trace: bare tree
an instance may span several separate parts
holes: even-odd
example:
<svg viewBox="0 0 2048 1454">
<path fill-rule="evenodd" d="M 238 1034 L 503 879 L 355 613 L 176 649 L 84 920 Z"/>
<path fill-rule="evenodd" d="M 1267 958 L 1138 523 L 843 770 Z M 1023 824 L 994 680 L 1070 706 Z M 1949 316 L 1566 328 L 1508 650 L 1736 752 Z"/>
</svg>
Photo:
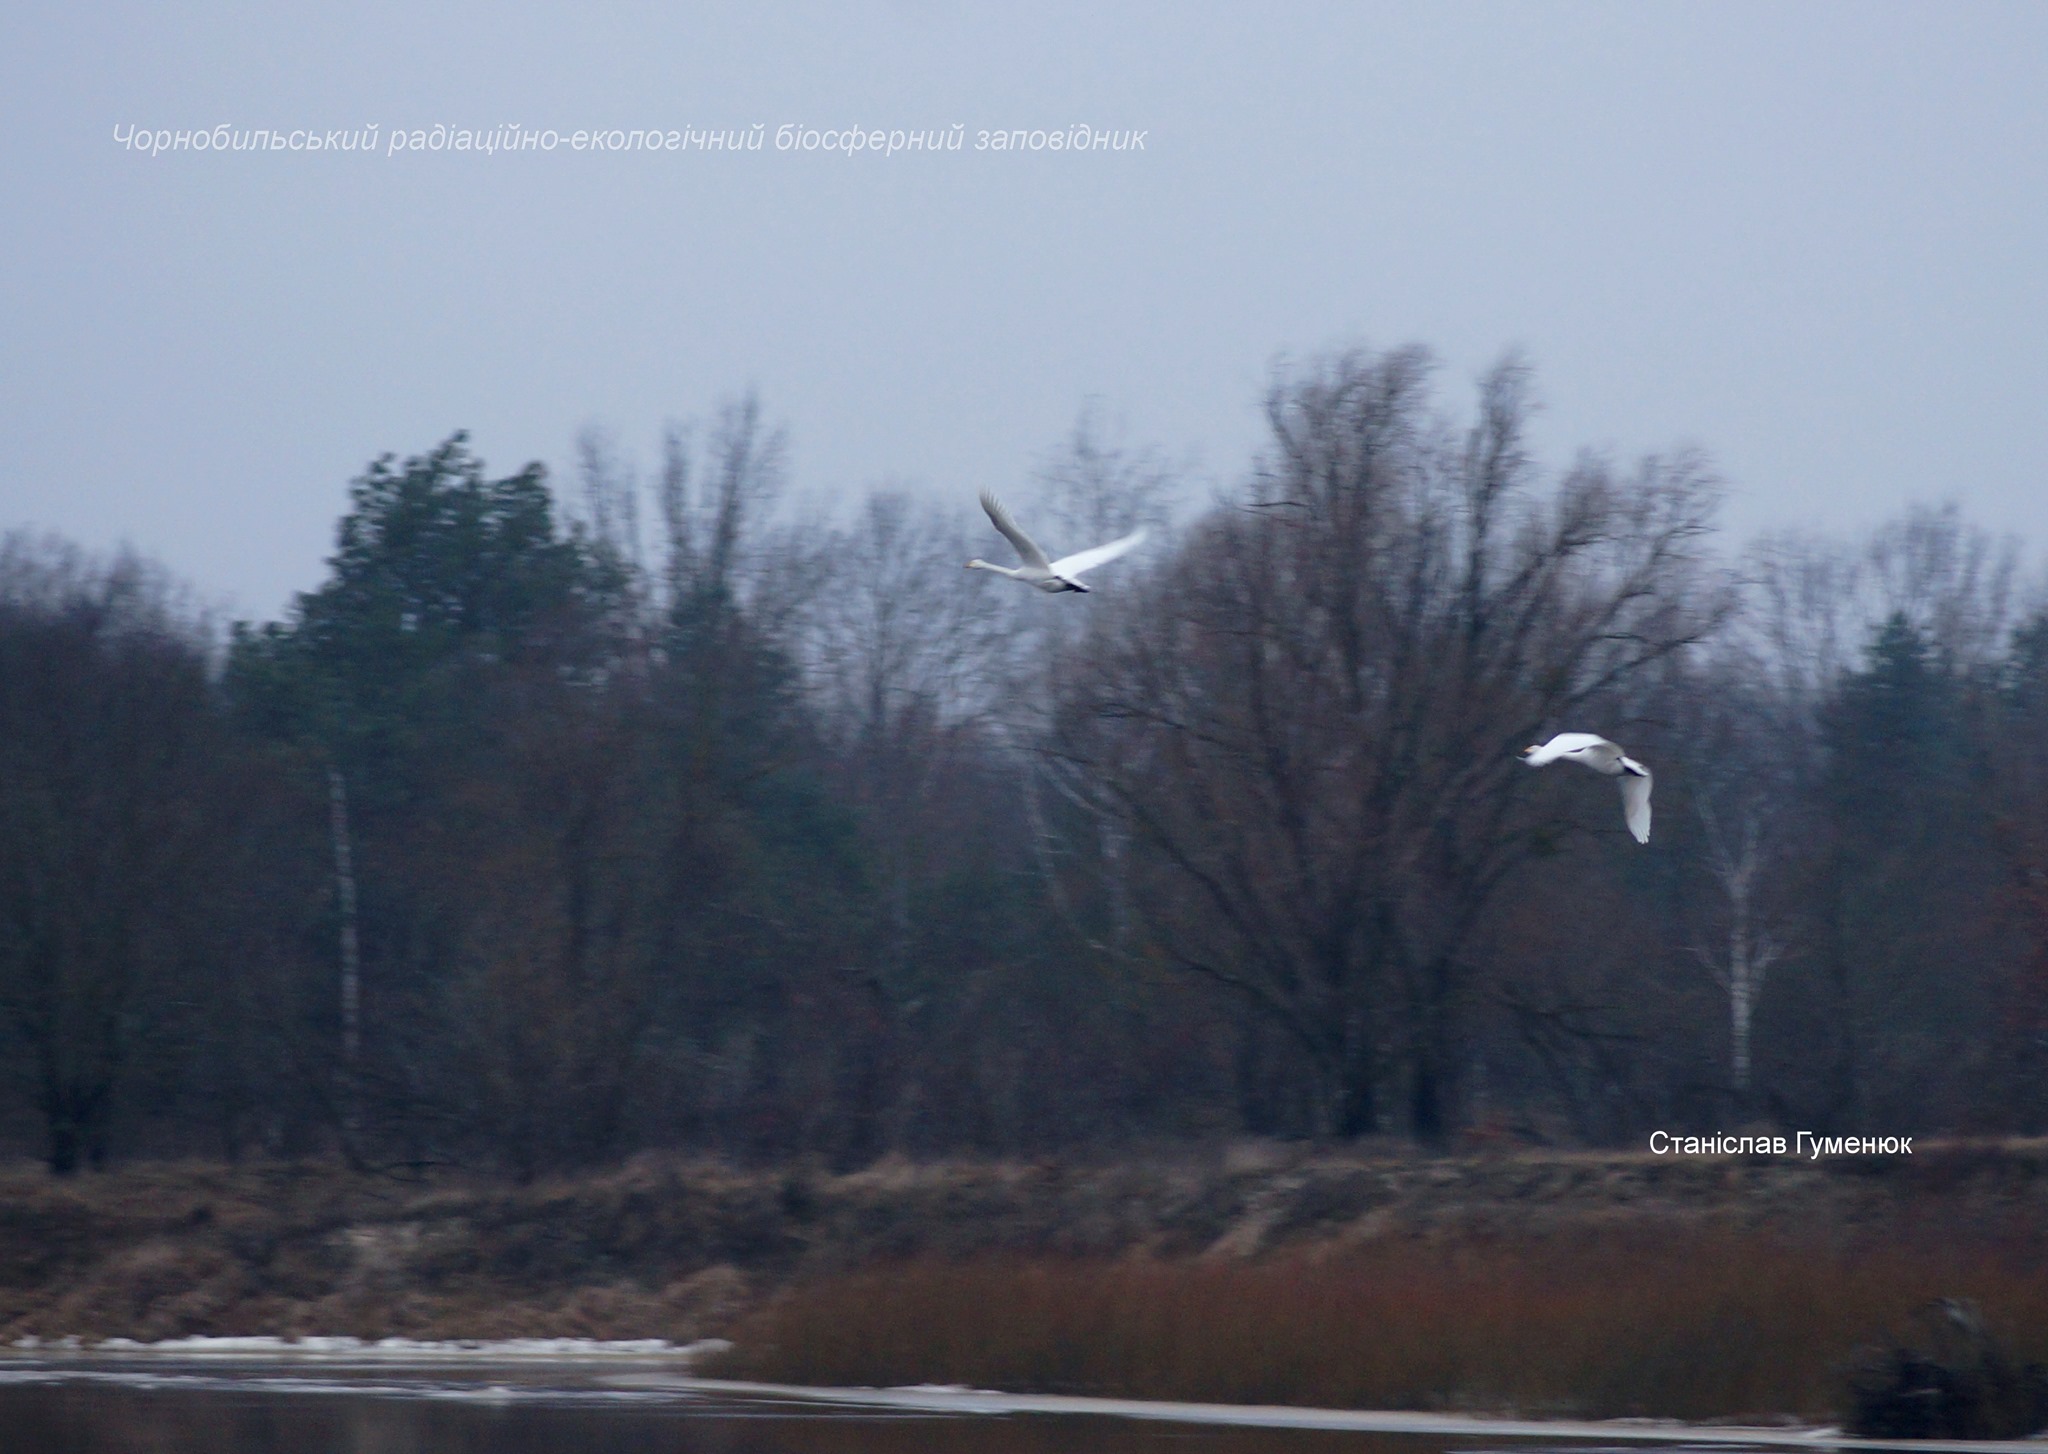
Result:
<svg viewBox="0 0 2048 1454">
<path fill-rule="evenodd" d="M 1750 548 L 1742 567 L 1750 599 L 1742 634 L 1787 707 L 1810 718 L 1816 704 L 1857 664 L 1877 625 L 1895 614 L 1924 634 L 1946 661 L 1960 668 L 1978 668 L 2000 652 L 2013 622 L 2018 564 L 2017 543 L 1968 526 L 1953 504 L 1938 508 L 1912 507 L 1903 518 L 1881 526 L 1860 543 L 1793 532 L 1765 535 Z"/>
<path fill-rule="evenodd" d="M 194 966 L 210 901 L 205 878 L 223 837 L 211 793 L 227 762 L 221 723 L 210 695 L 204 643 L 161 573 L 126 555 L 102 566 L 60 546 L 14 536 L 0 544 L 0 1016 L 26 1048 L 46 1132 L 48 1165 L 59 1174 L 104 1162 L 117 1091 L 174 1004 L 171 987 Z"/>
<path fill-rule="evenodd" d="M 630 461 L 621 458 L 616 444 L 606 432 L 591 424 L 579 433 L 576 443 L 578 471 L 582 484 L 582 506 L 591 538 L 637 575 L 644 569 L 640 523 L 641 494 L 637 474 Z"/>
<path fill-rule="evenodd" d="M 356 1118 L 356 1083 L 360 1059 L 360 965 L 356 885 L 353 867 L 353 847 L 349 829 L 345 780 L 339 768 L 330 763 L 327 769 L 330 827 L 334 859 L 334 874 L 339 927 L 340 1006 L 342 1033 L 344 1125 L 353 1131 Z"/>
<path fill-rule="evenodd" d="M 833 534 L 829 577 L 813 612 L 807 652 L 829 720 L 839 725 L 838 754 L 850 798 L 862 810 L 863 836 L 888 905 L 890 980 L 903 987 L 887 997 L 899 1003 L 918 997 L 908 984 L 911 953 L 913 879 L 927 874 L 949 854 L 938 795 L 955 781 L 958 755 L 980 746 L 972 724 L 986 712 L 992 684 L 986 666 L 997 647 L 995 603 L 989 593 L 962 589 L 959 575 L 967 549 L 961 525 L 899 490 L 869 495 L 849 529 Z"/>
<path fill-rule="evenodd" d="M 1037 499 L 1032 510 L 1063 548 L 1117 538 L 1142 529 L 1148 536 L 1141 553 L 1118 564 L 1117 586 L 1086 609 L 1045 611 L 1039 601 L 1009 601 L 1010 646 L 1001 663 L 1000 726 L 1014 754 L 1033 855 L 1050 902 L 1070 931 L 1097 953 L 1124 960 L 1133 949 L 1128 826 L 1090 776 L 1059 756 L 1031 750 L 1046 738 L 1050 714 L 1065 705 L 1041 686 L 1047 677 L 1070 674 L 1097 649 L 1102 621 L 1140 593 L 1152 564 L 1173 555 L 1172 521 L 1185 474 L 1155 450 L 1130 446 L 1121 429 L 1105 421 L 1101 401 L 1089 400 L 1062 445 L 1036 470 Z"/>
<path fill-rule="evenodd" d="M 1053 750 L 1094 776 L 1148 856 L 1152 931 L 1169 961 L 1227 987 L 1290 1033 L 1315 1073 L 1318 1132 L 1351 1136 L 1380 1127 L 1387 1080 L 1404 1081 L 1408 1125 L 1425 1140 L 1444 1135 L 1473 979 L 1475 933 L 1496 891 L 1526 858 L 1556 842 L 1556 829 L 1527 812 L 1513 750 L 1545 726 L 1613 702 L 1635 674 L 1715 630 L 1730 607 L 1701 551 L 1716 491 L 1702 460 L 1688 454 L 1646 460 L 1626 479 L 1590 458 L 1542 493 L 1521 441 L 1529 405 L 1527 368 L 1511 358 L 1484 381 L 1479 419 L 1459 441 L 1428 407 L 1428 356 L 1413 348 L 1373 358 L 1350 355 L 1275 388 L 1268 402 L 1273 452 L 1239 505 L 1197 531 L 1056 725 Z"/>
<path fill-rule="evenodd" d="M 671 621 L 723 615 L 736 608 L 745 609 L 757 633 L 775 640 L 786 636 L 819 588 L 826 547 L 820 532 L 778 526 L 777 512 L 787 487 L 788 436 L 785 430 L 767 424 L 758 398 L 751 393 L 721 407 L 704 443 L 701 461 L 693 452 L 690 432 L 673 426 L 665 435 L 656 493 L 665 546 L 663 606 Z"/>
<path fill-rule="evenodd" d="M 1900 615 L 1923 633 L 1947 669 L 1963 671 L 1983 669 L 2002 653 L 2012 626 L 2019 544 L 2013 537 L 1995 538 L 1984 530 L 1966 525 L 1953 502 L 1938 508 L 1912 507 L 1902 519 L 1886 524 L 1872 534 L 1864 552 L 1870 587 L 1863 611 L 1862 627 Z"/>
<path fill-rule="evenodd" d="M 829 532 L 824 579 L 811 613 L 803 651 L 818 686 L 821 704 L 858 739 L 874 742 L 887 738 L 907 715 L 924 714 L 939 722 L 955 722 L 986 713 L 990 705 L 990 662 L 1005 645 L 993 593 L 962 588 L 960 565 L 970 549 L 963 523 L 895 488 L 869 494 L 857 509 L 850 528 Z"/>
<path fill-rule="evenodd" d="M 1768 972 L 1784 953 L 1784 943 L 1774 934 L 1763 909 L 1761 893 L 1772 859 L 1760 807 L 1753 802 L 1743 805 L 1733 835 L 1725 831 L 1706 797 L 1695 800 L 1707 837 L 1707 868 L 1724 899 L 1723 936 L 1716 947 L 1699 946 L 1693 951 L 1728 998 L 1731 1043 L 1730 1086 L 1738 1106 L 1749 1101 L 1752 1081 L 1751 1048 L 1752 1019 Z"/>
<path fill-rule="evenodd" d="M 1037 496 L 1033 519 L 1042 518 L 1052 538 L 1065 542 L 1064 550 L 1119 537 L 1142 528 L 1156 538 L 1147 547 L 1156 555 L 1169 544 L 1166 537 L 1183 474 L 1153 450 L 1134 448 L 1104 421 L 1100 404 L 1092 400 L 1083 410 L 1065 441 L 1036 471 Z"/>
</svg>

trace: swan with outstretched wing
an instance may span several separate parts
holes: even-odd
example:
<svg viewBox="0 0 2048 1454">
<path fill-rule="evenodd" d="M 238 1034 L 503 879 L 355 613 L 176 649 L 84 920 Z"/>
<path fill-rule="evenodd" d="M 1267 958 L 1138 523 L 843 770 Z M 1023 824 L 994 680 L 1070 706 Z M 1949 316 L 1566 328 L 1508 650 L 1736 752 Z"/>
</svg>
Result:
<svg viewBox="0 0 2048 1454">
<path fill-rule="evenodd" d="M 1590 733 L 1560 733 L 1544 744 L 1527 747 L 1520 756 L 1530 767 L 1540 767 L 1557 760 L 1572 760 L 1606 776 L 1618 777 L 1627 827 L 1639 843 L 1647 843 L 1650 837 L 1652 776 L 1650 769 L 1628 756 L 1617 744 Z"/>
<path fill-rule="evenodd" d="M 984 570 L 1018 580 L 1049 593 L 1090 591 L 1078 578 L 1081 574 L 1121 556 L 1143 542 L 1147 533 L 1141 529 L 1113 541 L 1051 561 L 1037 543 L 1018 526 L 1001 501 L 990 491 L 981 491 L 980 502 L 997 530 L 1009 540 L 1023 563 L 1017 568 L 1002 567 L 977 558 L 966 563 L 966 568 Z"/>
</svg>

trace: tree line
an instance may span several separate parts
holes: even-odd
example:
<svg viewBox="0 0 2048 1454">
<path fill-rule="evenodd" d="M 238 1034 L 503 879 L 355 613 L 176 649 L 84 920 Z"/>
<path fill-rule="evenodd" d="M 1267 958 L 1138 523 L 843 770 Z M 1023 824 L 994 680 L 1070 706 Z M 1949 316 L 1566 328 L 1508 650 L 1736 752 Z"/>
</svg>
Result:
<svg viewBox="0 0 2048 1454">
<path fill-rule="evenodd" d="M 1543 469 L 1527 449 L 1531 371 L 1508 357 L 1463 416 L 1441 404 L 1424 350 L 1330 356 L 1274 379 L 1259 457 L 1192 518 L 1177 472 L 1084 419 L 1040 475 L 1031 528 L 1068 546 L 1150 526 L 1154 543 L 1106 570 L 1093 595 L 1049 598 L 959 570 L 990 536 L 973 504 L 878 489 L 837 521 L 788 499 L 785 441 L 751 398 L 724 408 L 701 437 L 672 432 L 649 478 L 594 432 L 560 494 L 538 464 L 496 479 L 459 434 L 422 456 L 378 458 L 353 485 L 325 579 L 277 621 L 217 631 L 162 569 L 17 531 L 0 550 L 0 1139 L 66 1173 L 120 1155 L 343 1155 L 363 1166 L 467 1165 L 527 1177 L 656 1148 L 856 1166 L 886 1154 L 1075 1155 L 1226 1136 L 1627 1144 L 1649 1133 L 1774 1125 L 1834 1134 L 2038 1131 L 2048 1125 L 2048 604 L 2024 588 L 2017 546 L 1927 507 L 1856 540 L 1780 534 L 1734 550 L 1715 528 L 1720 484 L 1695 450 Z M 1628 838 L 1610 785 L 1568 769 L 1529 773 L 1515 751 L 1560 729 L 1602 732 L 1656 770 L 1651 844 Z"/>
</svg>

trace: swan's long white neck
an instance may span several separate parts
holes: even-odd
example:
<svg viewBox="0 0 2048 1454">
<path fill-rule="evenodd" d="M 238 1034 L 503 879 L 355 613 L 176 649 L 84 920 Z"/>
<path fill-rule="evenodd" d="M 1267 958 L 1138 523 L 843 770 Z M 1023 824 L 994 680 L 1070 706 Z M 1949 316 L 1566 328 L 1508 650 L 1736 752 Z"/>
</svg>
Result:
<svg viewBox="0 0 2048 1454">
<path fill-rule="evenodd" d="M 987 562 L 979 558 L 975 558 L 966 563 L 966 568 L 984 570 L 1015 578 L 1021 574 L 1021 569 L 1004 567 Z"/>
</svg>

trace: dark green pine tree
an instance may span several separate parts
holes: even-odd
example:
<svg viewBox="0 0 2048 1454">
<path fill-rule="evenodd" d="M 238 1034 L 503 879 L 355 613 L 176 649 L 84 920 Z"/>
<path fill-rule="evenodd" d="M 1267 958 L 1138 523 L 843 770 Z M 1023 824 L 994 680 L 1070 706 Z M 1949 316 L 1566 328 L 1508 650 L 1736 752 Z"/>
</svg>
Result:
<svg viewBox="0 0 2048 1454">
<path fill-rule="evenodd" d="M 559 532 L 541 465 L 491 481 L 459 431 L 434 451 L 397 465 L 384 455 L 354 482 L 326 584 L 297 598 L 289 622 L 235 627 L 228 668 L 229 692 L 247 718 L 274 737 L 316 744 L 368 789 L 392 785 L 416 759 L 458 749 L 489 731 L 488 684 L 505 669 L 544 664 L 569 671 L 599 667 L 611 643 L 602 627 L 623 616 L 626 579 L 616 563 L 579 536 Z"/>
<path fill-rule="evenodd" d="M 1837 1055 L 1825 1120 L 1842 1127 L 1867 1122 L 1931 1125 L 1924 1116 L 1938 1116 L 1923 1090 L 1942 1067 L 1921 1063 L 1930 1047 L 1968 1020 L 1976 991 L 1956 953 L 1981 848 L 1966 717 L 1968 683 L 1939 656 L 1918 626 L 1897 612 L 1878 628 L 1862 670 L 1846 675 L 1821 722 L 1829 762 L 1822 793 L 1827 835 L 1817 958 L 1831 986 Z M 1897 1088 L 1922 1086 L 1911 1104 Z M 1913 1035 L 1896 1034 L 1901 1024 L 1916 1027 Z"/>
<path fill-rule="evenodd" d="M 1937 660 L 1922 632 L 1900 612 L 1883 623 L 1869 649 L 1865 670 L 1847 675 L 1825 723 L 1830 751 L 1829 792 L 1839 825 L 1866 849 L 1880 847 L 1903 829 L 1926 828 L 1926 809 L 1952 786 L 1961 747 L 1955 683 Z"/>
<path fill-rule="evenodd" d="M 433 1122 L 467 1135 L 480 1123 L 469 1088 L 485 1080 L 475 1061 L 508 1054 L 485 1012 L 514 1002 L 531 1019 L 556 1015 L 546 995 L 581 974 L 603 905 L 596 875 L 613 847 L 593 822 L 618 776 L 603 747 L 617 736 L 605 687 L 629 640 L 629 581 L 618 562 L 579 532 L 560 528 L 541 465 L 492 479 L 459 432 L 431 452 L 399 463 L 385 455 L 353 482 L 326 582 L 298 598 L 284 623 L 235 627 L 224 684 L 241 719 L 301 761 L 324 828 L 330 767 L 346 786 L 349 875 L 342 875 L 343 843 L 329 845 L 336 892 L 313 936 L 341 965 L 330 1042 L 351 1062 L 348 1117 L 368 1131 Z M 526 933 L 528 978 L 507 990 L 501 941 Z M 611 1059 L 620 1035 L 604 1025 L 584 1036 Z M 357 1057 L 354 953 L 360 949 L 362 1053 Z M 532 905 L 542 927 L 514 930 L 513 909 Z M 537 1103 L 553 1093 L 539 1070 L 513 1081 L 535 1086 Z M 400 1153 L 424 1151 L 403 1134 Z M 529 1146 L 541 1132 L 520 1128 Z"/>
</svg>

